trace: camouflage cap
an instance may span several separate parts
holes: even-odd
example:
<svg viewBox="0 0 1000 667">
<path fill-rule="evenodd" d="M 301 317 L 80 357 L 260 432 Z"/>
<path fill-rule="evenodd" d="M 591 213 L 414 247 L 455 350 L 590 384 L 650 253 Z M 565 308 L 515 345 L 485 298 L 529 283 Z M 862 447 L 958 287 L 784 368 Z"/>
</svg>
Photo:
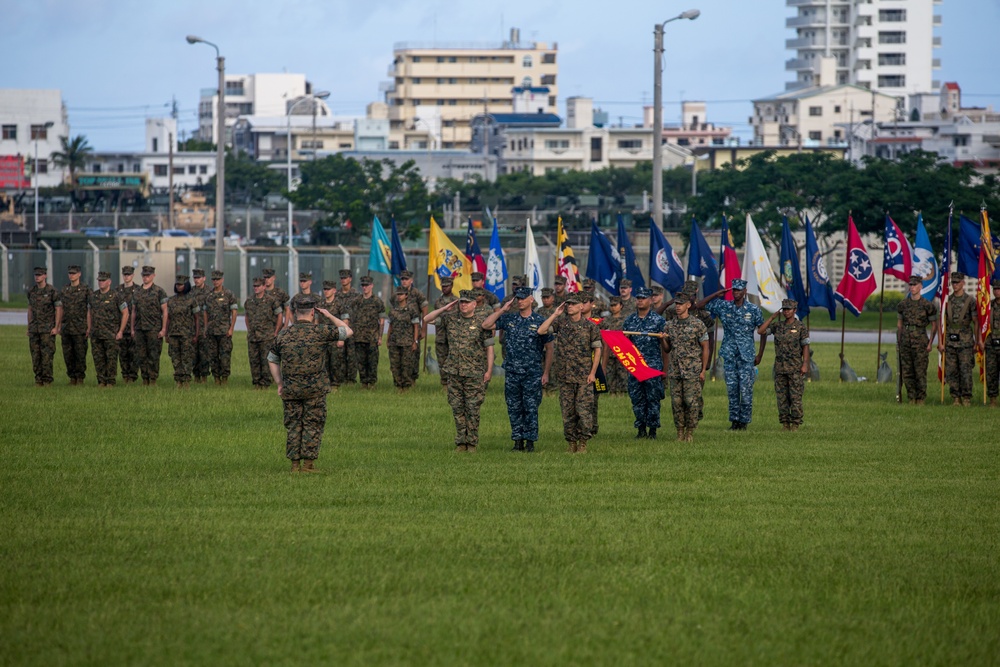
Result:
<svg viewBox="0 0 1000 667">
<path fill-rule="evenodd" d="M 337 285 L 336 281 L 330 280 L 323 280 L 322 283 L 322 289 L 325 290 L 337 289 Z"/>
<path fill-rule="evenodd" d="M 487 293 L 484 288 L 473 288 L 472 291 L 477 299 L 485 298 Z"/>
<path fill-rule="evenodd" d="M 104 281 L 111 280 L 111 276 L 109 272 L 105 271 L 100 271 L 97 277 L 99 281 Z"/>
<path fill-rule="evenodd" d="M 592 278 L 586 278 L 582 281 L 582 285 L 585 290 L 593 289 L 596 285 L 596 283 Z"/>
<path fill-rule="evenodd" d="M 213 270 L 211 276 L 212 280 L 220 280 L 224 279 L 224 272 L 219 270 Z"/>
<path fill-rule="evenodd" d="M 662 295 L 666 292 L 663 287 L 658 285 L 655 285 L 650 288 L 652 295 Z"/>
<path fill-rule="evenodd" d="M 533 293 L 530 287 L 523 286 L 516 288 L 513 292 L 515 298 L 519 299 L 523 299 L 528 298 L 533 296 Z"/>
<path fill-rule="evenodd" d="M 141 268 L 142 275 L 155 275 L 155 267 L 146 265 Z"/>
<path fill-rule="evenodd" d="M 624 278 L 620 280 L 620 287 L 630 287 L 632 286 L 632 282 L 629 278 Z"/>
<path fill-rule="evenodd" d="M 991 282 L 991 287 L 994 289 L 1000 289 L 1000 278 L 994 278 Z"/>
<path fill-rule="evenodd" d="M 442 286 L 451 285 L 453 285 L 454 281 L 452 277 L 445 277 L 440 279 L 440 282 Z"/>
<path fill-rule="evenodd" d="M 291 307 L 296 310 L 306 310 L 315 308 L 318 303 L 318 298 L 312 294 L 304 294 L 300 293 L 291 298 Z"/>
<path fill-rule="evenodd" d="M 513 287 L 525 285 L 527 281 L 526 276 L 522 275 L 516 275 L 511 277 L 511 282 Z"/>
<path fill-rule="evenodd" d="M 563 302 L 566 304 L 578 304 L 582 303 L 582 299 L 583 293 L 578 292 L 576 293 L 570 293 Z"/>
<path fill-rule="evenodd" d="M 682 291 L 675 296 L 674 301 L 675 304 L 688 304 L 692 303 L 692 297 L 687 293 Z"/>
<path fill-rule="evenodd" d="M 67 269 L 67 273 L 81 273 L 81 267 L 78 265 L 69 265 Z"/>
<path fill-rule="evenodd" d="M 372 285 L 373 283 L 373 279 L 369 276 L 365 275 L 367 276 L 362 276 L 360 279 L 360 284 L 363 286 L 368 285 Z"/>
<path fill-rule="evenodd" d="M 957 271 L 952 273 L 950 279 L 952 283 L 963 282 L 966 278 L 966 274 Z"/>
<path fill-rule="evenodd" d="M 483 273 L 478 271 L 476 271 L 471 273 L 471 280 L 474 281 L 480 281 L 484 280 L 485 277 Z"/>
<path fill-rule="evenodd" d="M 192 270 L 192 276 L 195 278 L 203 278 L 205 277 L 205 273 L 204 269 L 197 268 Z"/>
<path fill-rule="evenodd" d="M 747 287 L 747 280 L 741 279 L 733 279 L 731 283 L 732 290 L 745 290 Z"/>
<path fill-rule="evenodd" d="M 264 268 L 262 271 L 262 275 L 264 278 L 268 278 L 274 276 L 275 276 L 275 270 L 272 268 Z"/>
<path fill-rule="evenodd" d="M 559 275 L 554 279 L 554 284 L 559 285 L 566 285 L 567 283 L 567 279 L 565 276 Z"/>
<path fill-rule="evenodd" d="M 353 278 L 353 273 L 351 269 L 340 269 L 339 272 L 339 277 L 343 279 L 344 278 Z"/>
<path fill-rule="evenodd" d="M 413 274 L 411 271 L 407 270 L 402 270 L 399 275 L 400 279 L 411 279 L 413 278 Z"/>
<path fill-rule="evenodd" d="M 553 288 L 542 288 L 541 291 L 541 295 L 544 299 L 546 297 L 550 297 L 554 296 L 554 292 Z"/>
<path fill-rule="evenodd" d="M 923 280 L 922 276 L 916 275 L 912 275 L 909 279 L 908 284 L 912 286 L 913 285 L 918 285 L 922 284 Z"/>
<path fill-rule="evenodd" d="M 308 281 L 312 281 L 313 277 L 311 272 L 300 272 L 299 277 L 299 282 Z"/>
<path fill-rule="evenodd" d="M 584 291 L 579 293 L 578 292 L 581 303 L 589 303 L 595 301 L 595 296 L 590 292 Z"/>
<path fill-rule="evenodd" d="M 34 274 L 35 276 L 42 275 L 47 275 L 47 269 L 44 267 L 35 267 L 34 270 Z"/>
<path fill-rule="evenodd" d="M 681 290 L 683 292 L 691 294 L 697 294 L 699 287 L 698 281 L 694 280 L 686 280 Z"/>
<path fill-rule="evenodd" d="M 797 301 L 793 299 L 782 299 L 781 309 L 790 309 L 794 310 L 797 309 Z"/>
<path fill-rule="evenodd" d="M 127 265 L 122 267 L 121 271 L 122 275 L 133 275 L 134 273 L 134 267 L 130 265 Z"/>
<path fill-rule="evenodd" d="M 475 290 L 461 290 L 459 296 L 459 301 L 463 301 L 468 302 L 476 300 L 475 294 Z"/>
<path fill-rule="evenodd" d="M 642 299 L 651 298 L 651 291 L 646 287 L 641 287 L 636 289 L 634 295 L 636 299 Z"/>
<path fill-rule="evenodd" d="M 175 278 L 175 284 L 183 284 L 189 280 L 189 276 L 182 274 L 178 274 Z"/>
<path fill-rule="evenodd" d="M 267 283 L 266 282 L 265 278 L 261 276 L 262 277 L 257 277 L 253 278 L 253 286 L 255 287 L 259 286 L 263 286 Z"/>
<path fill-rule="evenodd" d="M 407 297 L 409 296 L 409 289 L 401 287 L 397 287 L 394 294 L 398 297 L 400 296 Z"/>
</svg>

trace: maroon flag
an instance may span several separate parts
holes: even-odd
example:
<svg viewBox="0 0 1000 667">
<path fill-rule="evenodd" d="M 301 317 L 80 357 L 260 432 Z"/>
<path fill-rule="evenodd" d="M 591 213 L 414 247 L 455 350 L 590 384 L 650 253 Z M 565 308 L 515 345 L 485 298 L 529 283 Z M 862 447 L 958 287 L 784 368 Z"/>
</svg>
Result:
<svg viewBox="0 0 1000 667">
<path fill-rule="evenodd" d="M 849 217 L 848 241 L 846 262 L 844 275 L 835 292 L 835 298 L 842 303 L 844 307 L 856 316 L 860 315 L 865 301 L 876 289 L 876 283 L 868 251 L 862 241 L 853 221 L 853 217 Z"/>
</svg>

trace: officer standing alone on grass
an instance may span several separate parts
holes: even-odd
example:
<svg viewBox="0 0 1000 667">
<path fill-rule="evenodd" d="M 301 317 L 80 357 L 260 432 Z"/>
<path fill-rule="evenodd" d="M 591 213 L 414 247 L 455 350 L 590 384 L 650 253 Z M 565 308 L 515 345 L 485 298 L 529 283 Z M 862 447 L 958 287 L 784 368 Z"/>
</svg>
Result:
<svg viewBox="0 0 1000 667">
<path fill-rule="evenodd" d="M 782 425 L 783 430 L 797 431 L 803 421 L 803 397 L 806 377 L 809 371 L 810 345 L 808 326 L 796 318 L 797 302 L 792 299 L 783 299 L 780 311 L 773 314 L 758 329 L 758 334 L 763 338 L 770 334 L 775 338 L 775 357 L 773 374 L 779 421 Z"/>
<path fill-rule="evenodd" d="M 322 308 L 317 311 L 333 324 L 313 322 L 318 299 L 315 295 L 298 294 L 291 301 L 295 322 L 277 336 L 268 357 L 269 370 L 283 404 L 284 425 L 287 431 L 286 457 L 292 461 L 291 472 L 316 472 L 314 461 L 318 457 L 325 425 L 327 409 L 326 397 L 330 387 L 326 361 L 326 349 L 329 344 L 352 336 L 351 327 Z"/>
<path fill-rule="evenodd" d="M 897 305 L 897 345 L 899 349 L 900 373 L 910 404 L 923 404 L 926 396 L 929 353 L 939 332 L 937 309 L 932 302 L 924 299 L 921 295 L 923 277 L 915 275 L 909 279 L 908 296 Z M 931 336 L 928 340 L 927 325 L 934 325 Z"/>
<path fill-rule="evenodd" d="M 58 333 L 63 313 L 63 308 L 60 295 L 53 286 L 47 283 L 47 269 L 43 267 L 35 267 L 34 272 L 35 285 L 28 290 L 27 332 L 36 387 L 49 386 L 53 381 L 53 359 L 55 351 L 55 337 Z"/>
</svg>

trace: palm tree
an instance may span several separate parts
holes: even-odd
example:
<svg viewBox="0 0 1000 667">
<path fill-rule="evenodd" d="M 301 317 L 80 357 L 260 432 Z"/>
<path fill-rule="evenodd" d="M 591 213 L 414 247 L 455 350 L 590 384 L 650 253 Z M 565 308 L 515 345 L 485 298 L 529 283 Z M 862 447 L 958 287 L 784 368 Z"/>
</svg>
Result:
<svg viewBox="0 0 1000 667">
<path fill-rule="evenodd" d="M 87 160 L 91 155 L 93 151 L 85 136 L 78 135 L 70 139 L 66 137 L 60 137 L 62 150 L 51 153 L 52 162 L 57 166 L 68 169 L 70 180 L 70 187 L 75 190 L 75 173 L 84 168 Z"/>
</svg>

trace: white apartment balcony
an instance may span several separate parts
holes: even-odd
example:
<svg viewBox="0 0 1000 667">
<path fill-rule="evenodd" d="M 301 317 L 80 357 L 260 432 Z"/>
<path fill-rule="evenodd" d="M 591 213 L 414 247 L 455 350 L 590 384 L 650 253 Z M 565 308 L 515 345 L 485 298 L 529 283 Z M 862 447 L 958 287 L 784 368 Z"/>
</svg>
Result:
<svg viewBox="0 0 1000 667">
<path fill-rule="evenodd" d="M 812 16 L 804 16 L 790 17 L 786 19 L 786 28 L 815 27 L 825 27 L 826 23 L 825 17 L 814 15 Z"/>
<path fill-rule="evenodd" d="M 813 38 L 805 38 L 807 37 L 788 39 L 786 41 L 786 49 L 823 49 L 825 46 L 825 36 L 819 35 Z"/>
<path fill-rule="evenodd" d="M 791 7 L 810 7 L 808 6 L 823 7 L 827 6 L 825 0 L 786 0 L 786 6 Z"/>
<path fill-rule="evenodd" d="M 853 67 L 854 71 L 861 70 L 871 70 L 871 60 L 863 60 L 859 59 L 854 62 Z"/>
<path fill-rule="evenodd" d="M 932 61 L 932 69 L 941 69 L 941 59 L 939 58 L 933 58 Z"/>
<path fill-rule="evenodd" d="M 810 85 L 809 83 L 802 81 L 795 81 L 791 82 L 786 82 L 785 87 L 786 92 L 789 92 L 803 89 L 809 87 Z"/>
<path fill-rule="evenodd" d="M 855 59 L 871 61 L 876 58 L 876 49 L 869 47 L 860 47 L 855 49 L 853 55 Z"/>
<path fill-rule="evenodd" d="M 932 40 L 932 46 L 935 48 L 940 48 L 942 45 L 942 38 L 939 36 L 935 36 Z"/>
<path fill-rule="evenodd" d="M 934 15 L 933 18 L 933 25 L 936 26 L 941 26 L 943 21 L 942 15 Z"/>
<path fill-rule="evenodd" d="M 792 59 L 786 60 L 785 67 L 786 71 L 791 71 L 810 70 L 814 68 L 811 60 L 800 58 L 794 58 Z"/>
<path fill-rule="evenodd" d="M 396 85 L 395 81 L 384 81 L 379 83 L 379 90 L 381 93 L 394 92 L 396 91 Z"/>
</svg>

